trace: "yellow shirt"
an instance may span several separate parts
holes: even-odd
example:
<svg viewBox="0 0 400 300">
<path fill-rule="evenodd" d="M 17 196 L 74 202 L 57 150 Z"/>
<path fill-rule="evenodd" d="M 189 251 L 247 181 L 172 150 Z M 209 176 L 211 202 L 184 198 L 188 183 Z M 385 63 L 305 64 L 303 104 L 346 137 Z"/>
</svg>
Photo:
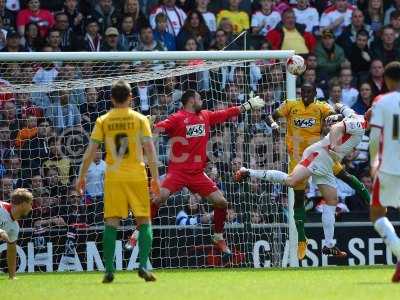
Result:
<svg viewBox="0 0 400 300">
<path fill-rule="evenodd" d="M 240 33 L 244 30 L 248 29 L 250 25 L 249 22 L 249 17 L 247 13 L 243 11 L 237 11 L 221 10 L 219 14 L 217 15 L 217 19 L 218 27 L 221 21 L 221 20 L 225 18 L 229 19 L 232 23 L 233 27 L 233 32 L 236 33 Z"/>
<path fill-rule="evenodd" d="M 305 43 L 305 40 L 301 34 L 295 29 L 290 31 L 283 27 L 284 37 L 281 49 L 284 50 L 295 50 L 296 55 L 297 54 L 304 54 L 309 53 L 309 51 Z"/>
<path fill-rule="evenodd" d="M 294 101 L 285 101 L 277 110 L 279 115 L 287 120 L 287 125 L 286 140 L 288 153 L 297 159 L 301 158 L 303 152 L 307 147 L 321 139 L 321 133 L 323 128 L 324 120 L 326 117 L 333 113 L 333 110 L 327 102 L 315 101 L 306 107 L 300 98 Z"/>
<path fill-rule="evenodd" d="M 60 182 L 64 185 L 68 185 L 69 183 L 69 179 L 71 163 L 70 159 L 66 157 L 61 158 L 63 159 L 57 160 L 46 160 L 43 164 L 44 168 L 47 168 L 56 167 L 58 170 Z"/>
<path fill-rule="evenodd" d="M 152 137 L 150 126 L 147 118 L 143 115 L 128 108 L 114 108 L 107 113 L 96 120 L 96 124 L 91 136 L 92 141 L 100 143 L 105 143 L 106 159 L 106 165 L 105 180 L 114 181 L 141 181 L 147 178 L 143 156 L 143 150 L 142 145 L 145 140 Z"/>
</svg>

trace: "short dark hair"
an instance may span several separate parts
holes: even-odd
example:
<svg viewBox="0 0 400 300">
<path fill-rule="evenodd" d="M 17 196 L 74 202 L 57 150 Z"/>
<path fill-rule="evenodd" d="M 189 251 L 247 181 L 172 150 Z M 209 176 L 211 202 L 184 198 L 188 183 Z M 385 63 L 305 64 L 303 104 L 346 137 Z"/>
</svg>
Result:
<svg viewBox="0 0 400 300">
<path fill-rule="evenodd" d="M 113 83 L 111 89 L 111 95 L 113 100 L 117 103 L 123 103 L 127 101 L 131 93 L 131 88 L 129 84 L 129 83 L 124 80 L 119 80 L 114 82 Z"/>
<path fill-rule="evenodd" d="M 192 89 L 189 89 L 187 90 L 182 94 L 181 101 L 183 105 L 187 105 L 186 104 L 190 98 L 195 97 L 196 93 L 196 91 Z"/>
<path fill-rule="evenodd" d="M 11 195 L 11 204 L 16 205 L 23 204 L 21 203 L 28 202 L 26 203 L 32 202 L 33 198 L 33 197 L 32 193 L 28 190 L 24 188 L 18 188 L 12 192 Z"/>
<path fill-rule="evenodd" d="M 361 35 L 362 36 L 367 36 L 365 37 L 369 38 L 369 34 L 368 31 L 364 30 L 366 29 L 362 29 L 358 31 L 356 35 L 357 36 Z"/>
<path fill-rule="evenodd" d="M 400 81 L 400 62 L 396 61 L 394 61 L 387 64 L 384 71 L 384 77 L 386 77 L 392 80 L 396 81 Z"/>
<path fill-rule="evenodd" d="M 391 12 L 390 16 L 390 20 L 399 18 L 400 16 L 400 10 L 395 10 Z"/>
</svg>

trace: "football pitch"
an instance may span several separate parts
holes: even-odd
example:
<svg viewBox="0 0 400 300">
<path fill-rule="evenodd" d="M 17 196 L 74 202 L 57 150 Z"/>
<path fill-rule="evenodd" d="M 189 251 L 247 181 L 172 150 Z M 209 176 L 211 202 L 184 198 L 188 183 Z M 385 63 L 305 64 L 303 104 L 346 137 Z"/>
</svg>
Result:
<svg viewBox="0 0 400 300">
<path fill-rule="evenodd" d="M 253 299 L 284 300 L 288 299 L 303 300 L 321 299 L 325 300 L 336 299 L 344 300 L 357 299 L 365 300 L 400 299 L 400 284 L 392 284 L 390 280 L 394 267 L 391 267 L 346 267 L 298 269 L 238 269 L 188 270 L 165 270 L 155 271 L 158 281 L 146 283 L 142 279 L 138 278 L 136 272 L 118 272 L 113 284 L 101 285 L 102 273 L 62 273 L 20 274 L 17 281 L 9 281 L 5 275 L 0 276 L 0 298 L 5 300 L 20 299 L 33 300 L 88 299 L 111 299 L 115 300 L 136 299 L 182 299 L 186 300 L 225 299 Z"/>
</svg>

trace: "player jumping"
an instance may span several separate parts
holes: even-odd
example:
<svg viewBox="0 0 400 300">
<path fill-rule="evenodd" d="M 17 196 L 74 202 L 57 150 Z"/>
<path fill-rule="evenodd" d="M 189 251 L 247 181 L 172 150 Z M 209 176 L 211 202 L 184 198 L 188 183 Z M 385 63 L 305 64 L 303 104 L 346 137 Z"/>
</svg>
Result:
<svg viewBox="0 0 400 300">
<path fill-rule="evenodd" d="M 16 259 L 17 255 L 16 246 L 16 242 L 18 238 L 19 228 L 18 220 L 26 216 L 31 212 L 33 196 L 27 189 L 19 188 L 12 192 L 10 203 L 0 201 L 0 241 L 4 241 L 7 242 L 7 259 L 9 278 L 12 280 L 16 278 Z"/>
<path fill-rule="evenodd" d="M 193 90 L 186 90 L 182 96 L 181 101 L 183 105 L 183 109 L 154 125 L 154 134 L 162 133 L 169 135 L 171 147 L 167 174 L 161 185 L 159 201 L 153 201 L 152 214 L 156 215 L 159 206 L 167 200 L 170 195 L 179 191 L 186 186 L 192 193 L 196 193 L 213 203 L 214 209 L 214 234 L 212 240 L 224 256 L 230 256 L 231 252 L 223 237 L 223 231 L 227 213 L 227 207 L 228 203 L 223 194 L 216 185 L 204 172 L 207 162 L 207 157 L 206 150 L 210 134 L 211 126 L 221 123 L 246 111 L 264 107 L 265 103 L 262 99 L 257 96 L 250 95 L 249 100 L 240 106 L 233 107 L 222 110 L 212 111 L 202 109 L 203 101 L 198 93 Z M 135 238 L 135 233 L 131 236 L 131 240 Z"/>
<path fill-rule="evenodd" d="M 396 270 L 392 278 L 392 282 L 400 282 L 400 240 L 396 233 L 394 228 L 386 216 L 387 207 L 391 207 L 400 208 L 400 62 L 392 62 L 385 67 L 384 76 L 385 82 L 388 88 L 391 92 L 377 97 L 372 108 L 370 140 L 370 149 L 371 173 L 374 178 L 373 194 L 370 213 L 370 217 L 375 229 L 383 239 L 386 244 L 397 258 Z"/>
<path fill-rule="evenodd" d="M 236 177 L 245 178 L 249 176 L 272 182 L 284 184 L 290 187 L 295 187 L 300 183 L 305 181 L 311 176 L 326 202 L 323 208 L 322 217 L 323 228 L 325 237 L 325 244 L 321 252 L 327 256 L 345 257 L 348 255 L 336 247 L 334 240 L 334 230 L 336 206 L 338 201 L 337 197 L 336 182 L 332 169 L 335 163 L 340 161 L 347 155 L 353 151 L 354 147 L 359 144 L 365 132 L 366 123 L 363 116 L 357 115 L 349 108 L 340 104 L 335 107 L 340 113 L 344 119 L 331 127 L 329 134 L 319 141 L 306 148 L 302 156 L 302 160 L 296 165 L 290 174 L 275 170 L 256 170 L 241 168 Z"/>
<path fill-rule="evenodd" d="M 157 160 L 150 127 L 148 119 L 141 114 L 131 109 L 131 87 L 127 82 L 120 80 L 113 83 L 111 90 L 112 101 L 114 108 L 96 120 L 96 124 L 91 136 L 91 141 L 85 153 L 76 186 L 77 190 L 82 194 L 85 186 L 85 180 L 89 166 L 93 160 L 101 143 L 105 143 L 106 159 L 107 166 L 104 181 L 104 209 L 105 229 L 103 235 L 103 249 L 105 264 L 105 275 L 102 283 L 111 283 L 114 278 L 114 257 L 117 229 L 122 218 L 127 218 L 129 208 L 134 213 L 139 231 L 139 266 L 138 275 L 147 281 L 155 281 L 155 277 L 146 267 L 151 250 L 152 236 L 150 213 L 150 201 L 147 175 L 143 158 L 143 151 L 147 157 L 151 175 L 153 190 L 157 196 L 159 190 Z"/>
</svg>

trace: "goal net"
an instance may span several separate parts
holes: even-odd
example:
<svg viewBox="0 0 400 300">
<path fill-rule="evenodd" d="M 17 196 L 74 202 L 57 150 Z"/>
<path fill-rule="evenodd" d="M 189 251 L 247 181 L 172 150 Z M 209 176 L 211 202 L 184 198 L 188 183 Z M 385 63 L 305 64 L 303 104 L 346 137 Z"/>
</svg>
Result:
<svg viewBox="0 0 400 300">
<path fill-rule="evenodd" d="M 223 192 L 229 202 L 228 219 L 225 228 L 225 237 L 233 252 L 232 259 L 224 260 L 211 243 L 213 213 L 211 205 L 186 189 L 170 197 L 153 222 L 154 238 L 150 265 L 154 268 L 241 267 L 286 267 L 289 263 L 289 221 L 291 212 L 287 189 L 282 186 L 254 180 L 238 184 L 233 181 L 233 173 L 242 166 L 254 168 L 287 170 L 287 159 L 283 135 L 279 138 L 273 136 L 271 128 L 265 123 L 265 116 L 286 99 L 295 96 L 295 82 L 285 71 L 285 59 L 293 54 L 289 51 L 239 52 L 152 53 L 133 54 L 129 53 L 36 53 L 17 56 L 0 55 L 0 88 L 1 200 L 8 202 L 13 188 L 22 187 L 30 189 L 34 196 L 34 207 L 31 215 L 20 221 L 21 231 L 18 243 L 19 271 L 103 270 L 101 241 L 103 226 L 103 196 L 104 152 L 99 152 L 89 170 L 85 195 L 81 197 L 73 189 L 84 150 L 87 145 L 96 119 L 111 108 L 110 86 L 115 79 L 125 79 L 131 84 L 133 97 L 132 107 L 143 114 L 155 116 L 157 123 L 181 108 L 180 97 L 186 89 L 195 89 L 201 94 L 206 109 L 217 110 L 240 104 L 247 100 L 252 91 L 266 101 L 265 109 L 247 113 L 212 128 L 208 151 L 209 161 L 206 172 Z M 126 249 L 126 244 L 135 224 L 134 217 L 121 222 L 116 249 L 116 269 L 132 269 L 137 267 L 138 248 Z M 155 137 L 161 176 L 165 175 L 170 147 L 167 136 Z M 0 267 L 4 269 L 6 262 L 6 244 L 0 244 Z"/>
</svg>

